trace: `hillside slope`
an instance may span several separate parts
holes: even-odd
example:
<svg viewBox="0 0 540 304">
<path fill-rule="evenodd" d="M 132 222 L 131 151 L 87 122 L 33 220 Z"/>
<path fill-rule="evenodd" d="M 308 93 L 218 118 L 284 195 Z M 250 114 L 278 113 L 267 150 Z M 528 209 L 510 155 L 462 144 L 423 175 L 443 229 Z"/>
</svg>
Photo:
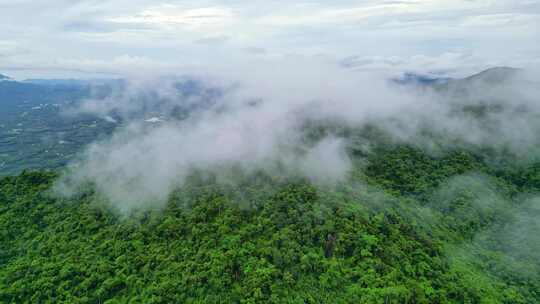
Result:
<svg viewBox="0 0 540 304">
<path fill-rule="evenodd" d="M 539 211 L 538 200 L 522 194 L 540 191 L 540 172 L 538 163 L 523 167 L 494 168 L 481 161 L 479 157 L 466 151 L 456 151 L 435 158 L 414 147 L 398 146 L 371 154 L 368 167 L 354 171 L 351 183 L 330 189 L 317 188 L 304 180 L 281 179 L 262 174 L 246 178 L 233 187 L 194 180 L 172 195 L 165 210 L 137 212 L 128 218 L 119 216 L 99 202 L 99 198 L 90 187 L 85 194 L 68 201 L 51 197 L 50 188 L 56 174 L 43 172 L 29 172 L 0 180 L 0 301 L 8 303 L 358 303 L 532 303 L 540 301 L 540 268 L 534 246 L 538 247 L 538 225 L 534 226 Z"/>
</svg>

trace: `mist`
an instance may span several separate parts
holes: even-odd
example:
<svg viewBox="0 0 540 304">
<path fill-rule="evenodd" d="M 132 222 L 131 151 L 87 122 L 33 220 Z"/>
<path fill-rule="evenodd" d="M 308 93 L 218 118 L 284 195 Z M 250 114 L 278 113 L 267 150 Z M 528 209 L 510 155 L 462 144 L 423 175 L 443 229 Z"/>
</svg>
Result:
<svg viewBox="0 0 540 304">
<path fill-rule="evenodd" d="M 248 175 L 261 170 L 271 175 L 305 177 L 317 185 L 333 185 L 346 182 L 353 165 L 349 150 L 359 146 L 370 147 L 369 139 L 353 142 L 341 132 L 329 130 L 320 136 L 311 137 L 305 125 L 330 124 L 348 128 L 360 128 L 370 125 L 383 130 L 393 141 L 414 145 L 432 153 L 438 153 L 454 145 L 470 148 L 488 147 L 500 155 L 511 155 L 524 161 L 538 157 L 540 103 L 538 103 L 539 89 L 536 74 L 517 73 L 502 84 L 488 77 L 469 80 L 466 85 L 457 80 L 441 88 L 431 88 L 399 85 L 389 79 L 396 76 L 382 71 L 363 71 L 347 69 L 323 60 L 291 57 L 284 59 L 264 61 L 227 69 L 190 70 L 173 76 L 153 75 L 145 77 L 136 76 L 128 77 L 124 85 L 117 87 L 105 98 L 88 99 L 69 111 L 71 115 L 89 113 L 105 118 L 119 117 L 123 123 L 109 139 L 93 143 L 73 162 L 57 184 L 55 189 L 62 195 L 72 195 L 85 185 L 91 184 L 116 208 L 126 211 L 143 206 L 158 208 L 164 205 L 173 190 L 181 187 L 193 170 L 218 174 L 234 166 Z M 197 89 L 189 94 L 178 90 L 177 84 L 187 80 Z"/>
</svg>

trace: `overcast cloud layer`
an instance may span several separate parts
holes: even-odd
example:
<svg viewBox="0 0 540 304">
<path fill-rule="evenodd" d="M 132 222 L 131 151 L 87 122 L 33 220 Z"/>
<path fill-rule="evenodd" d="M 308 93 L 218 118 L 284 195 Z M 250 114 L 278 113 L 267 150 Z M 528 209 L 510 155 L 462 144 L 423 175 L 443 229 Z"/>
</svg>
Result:
<svg viewBox="0 0 540 304">
<path fill-rule="evenodd" d="M 461 74 L 497 65 L 527 66 L 540 64 L 540 0 L 416 0 L 314 1 L 230 0 L 170 1 L 128 0 L 103 1 L 65 0 L 0 0 L 0 71 L 18 77 L 55 77 L 135 73 L 176 72 L 190 68 L 196 69 L 240 64 L 255 64 L 259 59 L 297 55 L 320 57 L 331 62 L 344 62 L 356 68 L 428 71 Z"/>
</svg>

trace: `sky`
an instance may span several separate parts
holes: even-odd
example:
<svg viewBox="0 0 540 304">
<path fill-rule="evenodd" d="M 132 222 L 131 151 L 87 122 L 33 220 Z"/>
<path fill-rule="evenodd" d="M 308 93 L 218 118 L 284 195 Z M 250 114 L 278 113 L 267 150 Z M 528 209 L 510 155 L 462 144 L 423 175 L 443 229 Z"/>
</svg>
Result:
<svg viewBox="0 0 540 304">
<path fill-rule="evenodd" d="M 123 75 L 131 73 L 180 73 L 188 69 L 233 68 L 237 65 L 257 66 L 258 62 L 284 58 L 309 57 L 355 69 L 382 69 L 451 74 L 463 73 L 494 66 L 526 67 L 540 65 L 540 0 L 366 0 L 362 1 L 340 0 L 329 1 L 219 0 L 179 1 L 119 0 L 111 1 L 93 0 L 0 0 L 0 72 L 17 78 L 48 77 L 94 77 L 102 75 Z"/>
</svg>

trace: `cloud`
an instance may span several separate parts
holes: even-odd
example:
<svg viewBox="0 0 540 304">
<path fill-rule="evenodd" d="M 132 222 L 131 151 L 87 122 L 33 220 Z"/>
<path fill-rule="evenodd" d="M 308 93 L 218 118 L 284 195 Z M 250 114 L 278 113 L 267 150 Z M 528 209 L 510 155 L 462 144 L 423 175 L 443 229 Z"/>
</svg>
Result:
<svg viewBox="0 0 540 304">
<path fill-rule="evenodd" d="M 262 54 L 266 54 L 267 52 L 267 50 L 263 48 L 257 47 L 247 47 L 246 46 L 245 51 L 249 53 L 258 55 Z"/>
<path fill-rule="evenodd" d="M 174 5 L 164 4 L 159 6 L 147 8 L 133 15 L 120 16 L 116 17 L 108 18 L 107 21 L 117 23 L 151 24 L 166 27 L 178 25 L 192 29 L 211 28 L 221 27 L 233 20 L 235 16 L 233 12 L 228 7 L 204 7 L 192 9 Z"/>
<path fill-rule="evenodd" d="M 285 56 L 290 53 L 311 56 L 323 54 L 335 58 L 342 58 L 350 56 L 390 58 L 394 57 L 411 58 L 417 56 L 436 58 L 449 53 L 473 54 L 480 64 L 490 65 L 493 61 L 508 65 L 518 62 L 538 61 L 540 50 L 538 43 L 540 4 L 536 1 L 361 1 L 342 0 L 329 2 L 315 1 L 304 2 L 294 1 L 285 6 L 275 1 L 230 1 L 208 0 L 190 3 L 184 1 L 162 2 L 144 0 L 107 2 L 99 1 L 56 1 L 30 1 L 2 2 L 0 24 L 4 30 L 1 37 L 4 42 L 18 45 L 19 49 L 28 51 L 0 57 L 0 68 L 20 68 L 26 65 L 48 66 L 66 70 L 70 64 L 60 66 L 65 62 L 81 61 L 96 62 L 95 70 L 103 68 L 100 62 L 114 63 L 116 58 L 124 56 L 143 58 L 176 66 L 199 63 L 209 66 L 220 65 L 224 58 L 234 61 L 239 57 L 250 55 L 244 51 L 252 47 L 269 50 L 264 56 Z M 206 48 L 209 42 L 221 48 L 213 53 Z M 111 70 L 114 66 L 109 65 L 106 69 Z"/>
<path fill-rule="evenodd" d="M 174 188 L 181 186 L 192 170 L 208 171 L 218 174 L 232 167 L 238 167 L 248 174 L 261 170 L 280 175 L 299 175 L 312 179 L 315 183 L 328 184 L 344 179 L 351 165 L 345 150 L 345 142 L 337 135 L 329 135 L 314 142 L 306 140 L 303 127 L 307 119 L 331 118 L 351 120 L 370 115 L 375 116 L 380 112 L 397 111 L 410 100 L 386 90 L 386 82 L 348 71 L 336 66 L 299 58 L 286 61 L 273 61 L 258 65 L 256 70 L 240 67 L 233 71 L 215 71 L 210 78 L 202 78 L 206 86 L 218 85 L 224 89 L 223 94 L 215 95 L 210 107 L 194 114 L 179 122 L 171 116 L 173 105 L 198 104 L 199 94 L 193 100 L 170 89 L 175 82 L 166 82 L 162 77 L 154 81 L 143 80 L 130 84 L 109 102 L 89 101 L 80 109 L 106 117 L 109 113 L 131 113 L 135 111 L 150 108 L 165 115 L 167 121 L 157 125 L 146 124 L 141 118 L 130 119 L 131 115 L 123 116 L 128 119 L 126 125 L 109 140 L 91 145 L 74 166 L 72 173 L 65 175 L 59 187 L 65 192 L 74 191 L 86 182 L 94 183 L 98 190 L 119 209 L 125 210 L 151 203 L 155 206 L 163 203 Z M 137 102 L 138 97 L 147 96 L 149 91 L 152 95 L 142 103 Z M 278 65 L 282 70 L 275 70 Z"/>
<path fill-rule="evenodd" d="M 535 118 L 539 115 L 537 76 L 511 79 L 504 85 L 493 85 L 489 77 L 480 76 L 472 80 L 453 82 L 442 93 L 428 90 L 415 90 L 391 84 L 387 74 L 372 70 L 368 72 L 346 69 L 327 62 L 309 57 L 292 56 L 285 59 L 256 60 L 256 69 L 250 62 L 228 69 L 209 70 L 181 77 L 145 77 L 131 80 L 108 99 L 86 101 L 79 110 L 106 117 L 114 114 L 123 116 L 124 125 L 111 139 L 92 144 L 64 177 L 59 187 L 69 194 L 89 181 L 117 208 L 126 211 L 149 204 L 155 208 L 165 203 L 169 194 L 182 185 L 194 170 L 220 175 L 235 167 L 247 175 L 263 170 L 271 175 L 305 177 L 317 184 L 327 185 L 346 180 L 352 164 L 347 151 L 353 145 L 370 145 L 369 141 L 353 142 L 338 132 L 312 133 L 309 125 L 337 125 L 347 128 L 360 128 L 370 125 L 383 130 L 394 140 L 420 146 L 427 150 L 444 149 L 449 142 L 467 149 L 486 147 L 512 155 L 524 162 L 540 155 L 538 150 L 540 126 Z M 184 79 L 197 79 L 199 85 L 192 95 L 179 93 L 174 87 Z M 474 119 L 476 106 L 497 109 Z M 175 112 L 178 107 L 188 111 L 181 120 L 176 119 Z M 157 115 L 164 121 L 151 125 L 144 121 Z M 461 110 L 473 106 L 470 112 Z M 228 182 L 235 182 L 228 176 Z"/>
<path fill-rule="evenodd" d="M 1 41 L 0 39 L 0 57 L 5 57 L 12 56 L 26 52 L 26 50 L 22 49 L 17 43 L 10 41 Z"/>
<path fill-rule="evenodd" d="M 222 44 L 226 42 L 231 38 L 227 36 L 211 36 L 202 38 L 196 40 L 195 43 L 202 44 L 211 45 Z"/>
</svg>

